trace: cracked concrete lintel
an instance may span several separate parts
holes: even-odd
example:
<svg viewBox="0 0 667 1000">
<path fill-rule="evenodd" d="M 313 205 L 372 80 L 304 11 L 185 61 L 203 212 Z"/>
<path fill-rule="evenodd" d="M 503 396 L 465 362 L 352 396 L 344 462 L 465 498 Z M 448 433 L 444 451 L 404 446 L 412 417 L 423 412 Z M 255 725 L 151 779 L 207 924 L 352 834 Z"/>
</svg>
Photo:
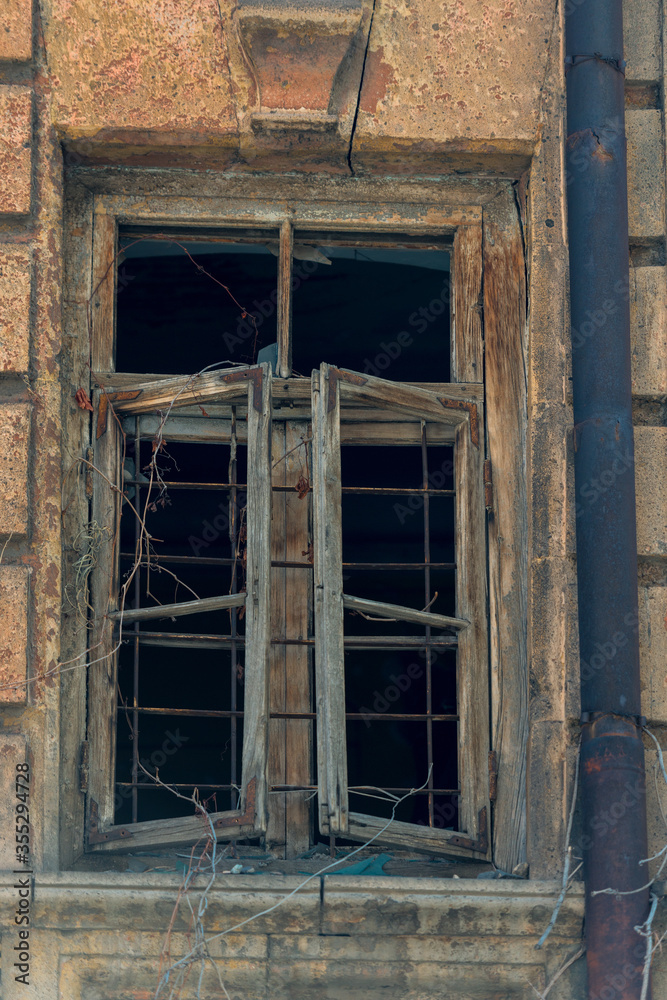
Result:
<svg viewBox="0 0 667 1000">
<path fill-rule="evenodd" d="M 283 927 L 282 933 L 315 933 L 319 923 L 316 915 L 322 906 L 332 922 L 329 933 L 343 933 L 346 921 L 358 927 L 354 912 L 374 907 L 375 923 L 389 920 L 390 912 L 401 913 L 408 904 L 417 914 L 413 933 L 428 934 L 454 933 L 464 935 L 478 933 L 480 920 L 488 933 L 535 936 L 536 941 L 548 923 L 561 883 L 511 879 L 502 880 L 327 876 L 314 878 L 295 895 L 287 898 L 305 879 L 290 876 L 220 875 L 208 893 L 209 930 L 214 934 L 248 917 L 253 917 L 284 897 L 286 905 L 244 927 L 244 933 L 270 934 Z M 179 874 L 60 872 L 34 875 L 34 928 L 45 930 L 145 930 L 153 927 L 156 907 L 166 905 L 173 907 L 182 878 Z M 570 889 L 559 917 L 556 936 L 578 938 L 583 914 L 584 885 L 575 882 Z M 6 879 L 0 893 L 3 905 L 12 906 L 13 892 Z M 406 933 L 389 922 L 386 933 Z M 206 878 L 202 878 L 192 891 L 205 888 Z M 380 933 L 379 925 L 373 932 L 367 923 L 366 932 Z M 453 923 L 447 932 L 442 920 Z"/>
<path fill-rule="evenodd" d="M 370 15 L 368 22 L 368 30 L 359 80 L 357 96 L 348 144 L 347 161 L 350 174 L 354 176 L 355 173 L 352 161 L 353 144 L 359 112 L 360 105 L 370 41 L 376 4 L 376 0 L 373 0 Z"/>
</svg>

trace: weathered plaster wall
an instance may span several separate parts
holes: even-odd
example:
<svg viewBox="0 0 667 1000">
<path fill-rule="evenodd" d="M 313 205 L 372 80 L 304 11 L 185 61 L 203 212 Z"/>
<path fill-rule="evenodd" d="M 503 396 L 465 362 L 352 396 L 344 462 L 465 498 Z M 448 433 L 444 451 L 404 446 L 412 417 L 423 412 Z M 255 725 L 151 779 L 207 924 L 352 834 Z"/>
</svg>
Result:
<svg viewBox="0 0 667 1000">
<path fill-rule="evenodd" d="M 354 163 L 376 162 L 381 149 L 380 162 L 405 171 L 405 159 L 412 153 L 427 163 L 442 162 L 443 155 L 456 162 L 458 154 L 470 169 L 488 170 L 495 163 L 516 167 L 533 152 L 541 128 L 537 112 L 547 69 L 548 49 L 556 15 L 553 3 L 541 0 L 526 5 L 513 2 L 452 2 L 399 0 L 392 3 L 377 3 L 373 20 L 354 144 Z"/>
<path fill-rule="evenodd" d="M 431 160 L 441 173 L 445 156 L 470 168 L 514 170 L 522 162 L 526 165 L 540 133 L 537 113 L 555 14 L 551 0 L 534 0 L 527 8 L 511 1 L 492 5 L 473 0 L 467 3 L 360 2 L 358 30 L 350 25 L 350 47 L 333 87 L 306 97 L 295 83 L 299 65 L 306 60 L 313 75 L 326 71 L 324 51 L 333 43 L 337 6 L 321 4 L 319 21 L 296 3 L 284 5 L 287 12 L 269 50 L 279 47 L 283 25 L 298 37 L 303 56 L 287 69 L 280 88 L 272 87 L 271 58 L 247 25 L 253 11 L 268 24 L 273 5 L 250 2 L 236 6 L 229 0 L 204 0 L 186 5 L 170 0 L 107 5 L 81 0 L 43 0 L 42 9 L 49 68 L 55 87 L 51 116 L 59 136 L 75 146 L 83 139 L 88 158 L 191 164 L 211 160 L 241 168 L 269 155 L 265 130 L 271 124 L 252 117 L 259 111 L 300 111 L 306 102 L 312 111 L 341 113 L 339 156 L 346 159 L 364 53 L 368 44 L 351 158 L 354 169 L 411 170 L 408 157 L 418 158 L 421 173 Z M 315 150 L 310 157 L 306 145 L 324 145 L 322 133 L 304 135 L 302 118 L 298 158 L 292 158 L 291 169 L 333 169 Z M 289 116 L 284 116 L 279 145 L 291 147 Z M 313 44 L 318 32 L 328 39 L 323 50 Z"/>
<path fill-rule="evenodd" d="M 61 385 L 60 370 L 69 371 L 66 315 L 81 303 L 61 303 L 63 168 L 88 163 L 250 170 L 289 169 L 333 174 L 470 172 L 510 175 L 517 183 L 529 278 L 529 498 L 530 572 L 528 613 L 531 665 L 527 845 L 532 881 L 476 885 L 340 885 L 340 879 L 306 893 L 280 920 L 219 944 L 226 981 L 242 996 L 353 996 L 361 977 L 365 991 L 398 987 L 397 995 L 423 998 L 448 994 L 484 997 L 530 997 L 578 946 L 582 902 L 576 891 L 545 957 L 532 950 L 554 897 L 561 862 L 578 713 L 573 489 L 569 475 L 570 410 L 566 227 L 562 148 L 564 133 L 561 19 L 552 2 L 512 3 L 364 0 L 343 25 L 325 11 L 305 28 L 296 1 L 289 22 L 305 46 L 346 30 L 350 48 L 330 82 L 330 60 L 317 63 L 322 82 L 305 109 L 271 87 L 271 53 L 252 24 L 279 36 L 285 27 L 259 3 L 246 2 L 245 21 L 229 0 L 127 0 L 40 0 L 6 0 L 0 38 L 0 531 L 0 869 L 14 867 L 9 805 L 16 763 L 29 759 L 34 777 L 31 804 L 35 870 L 58 871 L 59 734 L 68 724 L 57 676 L 61 612 L 61 472 L 72 464 L 61 452 L 61 392 L 73 412 L 75 385 Z M 633 388 L 637 428 L 637 479 L 640 558 L 639 598 L 644 710 L 659 736 L 667 726 L 667 504 L 664 480 L 667 387 L 663 26 L 660 0 L 626 0 L 626 37 L 631 249 L 630 299 L 633 342 Z M 164 879 L 41 874 L 35 883 L 35 981 L 40 997 L 97 1000 L 149 996 L 176 885 Z M 228 917 L 257 912 L 261 883 L 218 886 L 211 927 L 225 928 Z M 651 777 L 648 804 L 652 850 L 663 846 L 666 834 Z M 581 961 L 564 976 L 550 997 L 582 997 Z M 10 878 L 2 876 L 2 943 L 13 946 L 5 916 L 15 902 Z M 663 958 L 658 960 L 658 991 L 667 982 Z M 20 995 L 5 971 L 4 996 Z"/>
</svg>

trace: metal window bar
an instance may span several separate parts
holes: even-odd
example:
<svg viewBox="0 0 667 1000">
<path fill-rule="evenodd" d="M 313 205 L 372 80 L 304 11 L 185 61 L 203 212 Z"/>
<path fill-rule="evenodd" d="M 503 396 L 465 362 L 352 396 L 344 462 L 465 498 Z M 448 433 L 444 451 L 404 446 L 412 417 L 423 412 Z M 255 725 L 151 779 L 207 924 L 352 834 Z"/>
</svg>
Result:
<svg viewBox="0 0 667 1000">
<path fill-rule="evenodd" d="M 199 636 L 189 633 L 180 634 L 180 640 L 201 639 L 194 648 L 229 649 L 231 662 L 230 679 L 230 710 L 205 712 L 194 710 L 153 709 L 139 705 L 140 647 L 147 645 L 163 646 L 192 645 L 189 641 L 173 643 L 173 633 L 154 633 L 154 640 L 141 630 L 145 623 L 133 617 L 132 612 L 142 612 L 142 586 L 148 586 L 147 576 L 157 565 L 170 563 L 229 566 L 231 573 L 230 595 L 239 595 L 239 485 L 237 481 L 237 428 L 236 407 L 232 407 L 230 450 L 228 473 L 229 483 L 223 485 L 230 495 L 229 537 L 232 556 L 228 558 L 200 558 L 185 556 L 156 555 L 148 552 L 139 562 L 132 586 L 132 610 L 122 616 L 130 633 L 122 640 L 132 644 L 132 686 L 131 703 L 119 697 L 118 711 L 124 711 L 132 731 L 132 748 L 129 781 L 114 781 L 115 787 L 130 788 L 131 823 L 138 823 L 139 803 L 137 790 L 158 787 L 143 779 L 140 767 L 140 716 L 158 713 L 195 717 L 204 716 L 231 720 L 230 784 L 203 786 L 230 791 L 231 809 L 237 807 L 239 773 L 238 746 L 239 724 L 245 713 L 238 709 L 238 681 L 236 665 L 237 654 L 245 647 L 245 637 L 238 634 L 238 606 L 230 607 L 230 635 L 220 642 L 221 637 L 214 635 Z M 123 480 L 125 486 L 135 486 L 134 505 L 140 517 L 148 507 L 150 488 L 144 479 L 140 479 L 142 438 L 140 434 L 140 417 L 134 417 L 135 478 Z M 134 565 L 142 543 L 140 518 L 134 518 L 135 552 L 120 552 L 120 559 Z M 222 484 L 184 483 L 164 482 L 170 488 L 217 488 Z M 176 614 L 175 606 L 164 606 L 165 613 Z M 196 783 L 191 782 L 178 787 L 195 787 Z M 109 616 L 117 621 L 121 619 L 120 613 Z M 117 766 L 117 778 L 122 773 Z"/>
<path fill-rule="evenodd" d="M 424 592 L 425 606 L 429 606 L 431 599 L 430 554 L 430 515 L 428 487 L 428 462 L 425 421 L 421 420 L 421 445 L 422 479 L 424 494 L 423 512 L 424 526 Z M 425 662 L 426 670 L 426 684 L 427 718 L 428 784 L 428 804 L 429 826 L 433 826 L 434 817 L 433 784 L 433 747 L 432 704 L 432 658 L 430 649 L 427 645 Z M 425 625 L 425 637 L 429 640 L 431 633 L 431 626 Z"/>
<path fill-rule="evenodd" d="M 426 712 L 422 714 L 396 713 L 385 712 L 377 717 L 378 721 L 412 721 L 424 723 L 426 727 L 428 779 L 427 787 L 420 794 L 427 796 L 428 822 L 431 828 L 435 822 L 435 796 L 441 794 L 458 794 L 458 791 L 444 791 L 435 787 L 434 765 L 433 724 L 437 722 L 459 722 L 458 714 L 434 714 L 433 709 L 433 649 L 449 647 L 456 652 L 458 644 L 455 637 L 432 637 L 432 624 L 424 623 L 424 636 L 397 638 L 393 646 L 391 637 L 368 637 L 371 641 L 362 647 L 368 649 L 406 649 L 418 647 L 425 651 L 426 699 Z M 447 568 L 456 572 L 456 562 L 431 562 L 431 521 L 430 498 L 434 496 L 456 497 L 456 490 L 436 490 L 429 486 L 428 448 L 426 429 L 426 421 L 422 420 L 420 426 L 421 489 L 396 489 L 392 487 L 354 488 L 342 486 L 342 493 L 353 492 L 388 495 L 401 493 L 423 497 L 423 562 L 407 563 L 343 563 L 344 567 L 357 568 L 366 567 L 379 570 L 402 569 L 418 569 L 424 572 L 424 605 L 428 608 L 433 597 L 431 571 L 435 569 Z M 354 638 L 346 635 L 344 639 L 345 649 L 354 648 Z M 361 719 L 365 717 L 358 713 L 345 713 L 346 720 Z M 344 606 L 348 604 L 344 596 Z"/>
<path fill-rule="evenodd" d="M 179 789 L 204 789 L 220 791 L 236 791 L 236 786 L 232 784 L 220 784 L 191 782 L 187 783 L 179 782 L 170 782 L 168 787 Z M 317 791 L 317 786 L 311 785 L 299 785 L 293 784 L 279 785 L 269 785 L 269 791 L 274 793 L 294 791 Z M 115 782 L 117 788 L 139 788 L 149 790 L 160 790 L 160 785 L 154 784 L 147 781 L 134 784 L 130 782 Z M 428 789 L 422 789 L 414 790 L 408 787 L 393 787 L 385 786 L 381 790 L 397 794 L 411 792 L 415 795 L 429 795 Z M 449 795 L 460 794 L 460 788 L 433 788 L 433 794 L 440 795 Z M 350 786 L 349 791 L 353 794 L 360 794 L 365 790 L 375 786 Z"/>
<path fill-rule="evenodd" d="M 237 654 L 238 608 L 230 608 L 231 647 L 230 692 L 231 708 L 234 713 L 231 717 L 231 781 L 234 786 L 237 781 L 237 675 L 236 658 Z M 237 594 L 237 559 L 238 551 L 237 486 L 233 485 L 229 498 L 229 534 L 231 550 L 234 555 L 230 593 Z M 236 485 L 237 475 L 237 451 L 236 406 L 231 407 L 231 432 L 228 476 L 231 483 Z M 236 796 L 233 789 L 230 798 L 230 810 L 236 807 Z"/>
<path fill-rule="evenodd" d="M 207 557 L 172 555 L 160 555 L 151 559 L 151 565 L 166 563 L 194 565 L 234 565 L 234 557 Z M 375 562 L 342 562 L 343 569 L 350 568 L 360 570 L 394 570 L 398 571 L 421 570 L 426 565 L 422 562 L 400 562 L 395 563 Z M 301 561 L 286 561 L 272 560 L 271 565 L 276 568 L 297 568 L 312 569 L 312 563 Z M 429 562 L 430 569 L 456 569 L 456 562 Z M 121 558 L 132 559 L 132 553 L 121 553 Z"/>
<path fill-rule="evenodd" d="M 135 621 L 133 627 L 134 636 L 133 643 L 133 707 L 132 772 L 132 779 L 135 783 L 138 777 L 139 763 L 139 719 L 137 710 L 139 690 L 139 643 L 138 636 L 140 623 Z M 139 418 L 135 416 L 135 470 L 138 479 L 138 474 L 141 467 L 141 441 L 139 433 Z M 141 577 L 142 571 L 139 567 L 135 573 L 134 586 L 134 608 L 139 610 L 141 603 Z M 141 525 L 139 518 L 135 516 L 135 560 L 140 550 L 141 538 Z M 136 787 L 132 788 L 132 822 L 136 824 L 138 815 L 138 793 Z M 135 489 L 135 510 L 141 515 L 141 488 L 138 480 Z"/>
<path fill-rule="evenodd" d="M 423 488 L 402 487 L 378 487 L 344 486 L 340 489 L 343 494 L 412 496 L 414 495 L 455 496 L 455 490 L 429 488 L 428 483 Z M 211 483 L 163 481 L 163 485 L 168 489 L 178 490 L 182 489 L 216 491 L 216 490 L 227 491 L 247 489 L 247 485 L 233 482 L 230 475 L 230 481 L 223 483 Z M 290 485 L 271 485 L 272 492 L 281 492 L 290 493 L 295 492 L 295 487 Z M 126 480 L 126 485 L 137 485 L 138 480 Z"/>
<path fill-rule="evenodd" d="M 457 636 L 441 636 L 431 637 L 427 640 L 419 636 L 348 636 L 343 640 L 346 648 L 355 649 L 378 650 L 423 649 L 427 647 L 438 648 L 456 648 L 458 644 Z M 195 648 L 209 648 L 214 649 L 230 646 L 234 640 L 239 648 L 245 646 L 245 638 L 242 634 L 237 636 L 212 634 L 141 631 L 138 635 L 139 644 L 149 646 L 183 646 Z M 278 637 L 271 640 L 271 645 L 292 645 L 313 647 L 316 639 L 312 636 L 305 638 Z"/>
<path fill-rule="evenodd" d="M 161 715 L 212 718 L 226 718 L 243 717 L 243 712 L 239 710 L 197 709 L 169 707 L 155 707 L 141 706 L 136 709 L 138 714 L 151 715 Z M 385 712 L 377 716 L 377 722 L 392 721 L 411 721 L 424 722 L 430 718 L 434 721 L 447 722 L 453 722 L 458 720 L 458 715 L 451 713 L 445 713 L 438 715 L 423 713 L 414 714 Z M 269 718 L 285 720 L 316 720 L 316 712 L 269 712 Z M 363 713 L 346 713 L 345 717 L 349 720 L 364 720 L 368 717 Z"/>
</svg>

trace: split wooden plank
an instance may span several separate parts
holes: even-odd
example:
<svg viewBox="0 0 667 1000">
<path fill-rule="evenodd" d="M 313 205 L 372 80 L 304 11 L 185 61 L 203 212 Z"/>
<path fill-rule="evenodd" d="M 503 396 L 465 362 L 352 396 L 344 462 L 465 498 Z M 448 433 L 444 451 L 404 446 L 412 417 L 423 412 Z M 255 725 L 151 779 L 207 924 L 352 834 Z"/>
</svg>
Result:
<svg viewBox="0 0 667 1000">
<path fill-rule="evenodd" d="M 429 392 L 441 394 L 444 389 L 451 398 L 475 402 L 484 401 L 484 387 L 476 383 L 466 383 L 460 380 L 458 384 L 444 384 L 440 382 L 412 382 L 390 383 L 395 385 L 419 389 Z M 274 379 L 274 405 L 282 401 L 310 403 L 310 390 L 311 380 L 299 377 L 294 377 L 287 379 Z M 354 396 L 347 400 L 344 388 L 341 394 L 341 412 L 347 414 L 349 406 L 362 405 Z M 357 375 L 361 378 L 378 385 L 386 384 L 387 380 L 373 377 L 364 373 L 351 373 Z M 378 406 L 377 400 L 373 400 L 371 404 L 374 408 Z M 379 411 L 383 410 L 380 402 Z"/>
<path fill-rule="evenodd" d="M 114 353 L 117 229 L 115 216 L 106 213 L 100 202 L 99 197 L 95 197 L 95 209 L 93 219 L 93 253 L 92 294 L 89 305 L 90 362 L 93 371 L 114 369 Z"/>
<path fill-rule="evenodd" d="M 487 398 L 486 412 L 488 453 L 493 468 L 494 506 L 488 527 L 490 601 L 490 637 L 492 693 L 494 702 L 492 738 L 498 761 L 497 797 L 494 814 L 494 854 L 497 865 L 507 871 L 526 860 L 526 763 L 529 713 L 527 614 L 528 543 L 526 467 L 527 390 L 526 375 L 526 286 L 522 235 L 512 188 L 508 184 L 506 190 L 484 211 L 484 303 Z"/>
<path fill-rule="evenodd" d="M 246 595 L 245 686 L 242 785 L 239 807 L 242 813 L 246 805 L 249 782 L 256 780 L 255 833 L 266 832 L 268 817 L 268 784 L 267 780 L 269 703 L 269 664 L 271 629 L 270 577 L 271 559 L 271 442 L 272 382 L 269 365 L 263 364 L 259 367 L 261 373 L 260 408 L 256 408 L 257 390 L 251 381 L 248 385 L 248 466 L 252 473 L 249 477 L 247 499 L 247 536 Z"/>
<path fill-rule="evenodd" d="M 92 374 L 92 382 L 98 387 L 110 392 L 126 390 L 131 390 L 140 386 L 161 381 L 165 381 L 179 377 L 190 377 L 188 376 L 174 376 L 174 374 L 117 372 L 113 370 L 107 370 L 102 367 L 97 367 Z"/>
<path fill-rule="evenodd" d="M 441 386 L 435 390 L 394 382 L 356 373 L 334 369 L 335 376 L 340 383 L 340 399 L 371 405 L 380 405 L 394 409 L 399 413 L 409 415 L 419 419 L 441 422 L 456 428 L 464 419 L 468 421 L 473 442 L 479 444 L 478 397 L 472 398 L 455 391 L 451 385 Z"/>
<path fill-rule="evenodd" d="M 466 427 L 460 426 L 455 447 L 455 475 L 457 487 L 457 512 L 455 529 L 456 575 L 456 614 L 471 621 L 471 627 L 459 632 L 457 694 L 459 721 L 459 783 L 462 791 L 459 818 L 460 827 L 475 841 L 480 835 L 478 827 L 480 811 L 486 807 L 486 816 L 490 815 L 488 766 L 489 740 L 488 643 L 487 608 L 486 526 L 483 475 L 483 451 L 472 443 Z"/>
<path fill-rule="evenodd" d="M 116 651 L 113 636 L 113 624 L 109 616 L 118 606 L 118 527 L 120 515 L 120 495 L 122 440 L 117 421 L 111 418 L 105 434 L 94 442 L 93 467 L 90 471 L 93 490 L 90 519 L 101 530 L 99 547 L 90 577 L 90 604 L 96 611 L 89 634 L 88 703 L 89 707 L 87 738 L 90 748 L 89 799 L 97 803 L 101 823 L 112 823 L 114 809 L 113 780 L 115 772 L 116 740 L 109 738 L 116 720 Z M 98 390 L 94 395 L 93 425 L 95 426 L 100 397 Z"/>
<path fill-rule="evenodd" d="M 452 360 L 453 377 L 457 382 L 482 383 L 484 375 L 484 350 L 482 312 L 482 280 L 483 266 L 482 243 L 482 228 L 481 224 L 464 226 L 458 228 L 454 241 L 453 259 Z"/>
<path fill-rule="evenodd" d="M 346 834 L 348 819 L 347 762 L 344 686 L 345 682 L 343 632 L 341 486 L 340 429 L 340 379 L 331 380 L 332 368 L 324 363 L 319 372 L 313 372 L 312 394 L 313 432 L 312 436 L 314 525 L 314 606 L 316 653 L 318 795 L 321 828 L 333 834 Z"/>
<path fill-rule="evenodd" d="M 157 847 L 164 849 L 204 841 L 211 835 L 211 824 L 235 820 L 242 814 L 238 810 L 212 813 L 206 818 L 200 815 L 172 818 L 168 820 L 150 820 L 124 826 L 110 826 L 103 831 L 109 836 L 109 840 L 91 844 L 88 850 L 97 853 L 145 850 Z M 216 827 L 216 840 L 239 839 L 253 835 L 254 831 L 252 824 L 235 824 L 235 825 Z"/>
<path fill-rule="evenodd" d="M 123 611 L 112 612 L 108 617 L 113 621 L 121 621 L 125 623 L 158 619 L 168 617 L 173 618 L 188 615 L 208 612 L 242 606 L 246 603 L 246 592 L 220 596 L 138 609 L 128 608 Z"/>
<path fill-rule="evenodd" d="M 467 629 L 470 625 L 470 621 L 462 618 L 444 616 L 434 613 L 381 602 L 358 598 L 343 594 L 342 600 L 344 609 L 360 612 L 364 614 L 380 616 L 384 618 L 412 622 L 438 628 Z"/>
<path fill-rule="evenodd" d="M 467 837 L 450 830 L 438 829 L 426 826 L 394 820 L 384 832 L 380 833 L 387 824 L 387 820 L 362 813 L 350 812 L 347 836 L 352 840 L 364 842 L 373 838 L 375 844 L 404 849 L 408 848 L 419 852 L 461 858 L 486 860 L 489 854 L 485 851 L 476 851 L 464 846 L 459 846 L 452 841 L 456 837 Z"/>
<path fill-rule="evenodd" d="M 89 819 L 92 800 L 97 803 L 100 822 L 107 824 L 113 822 L 114 808 L 113 782 L 115 773 L 116 741 L 109 736 L 115 730 L 117 666 L 112 624 L 107 615 L 118 607 L 118 550 L 117 546 L 120 505 L 122 438 L 118 422 L 111 418 L 105 434 L 98 438 L 93 430 L 93 468 L 89 470 L 93 491 L 90 513 L 91 523 L 101 529 L 101 541 L 89 582 L 89 600 L 96 613 L 89 634 L 88 673 L 88 713 L 87 736 L 90 758 L 86 812 Z M 96 195 L 93 219 L 92 293 L 88 313 L 91 366 L 95 369 L 111 369 L 114 364 L 115 286 L 117 229 L 115 216 L 106 213 Z M 95 429 L 103 395 L 98 391 L 93 394 L 94 411 L 92 425 Z"/>
<path fill-rule="evenodd" d="M 111 391 L 110 386 L 105 386 L 105 390 L 117 413 L 126 413 L 138 414 L 177 409 L 196 403 L 204 403 L 211 401 L 244 402 L 247 396 L 246 377 L 257 372 L 257 366 L 250 368 L 242 368 L 182 376 L 178 376 L 152 381 L 143 381 L 132 385 L 126 384 L 124 389 Z M 115 398 L 118 393 L 122 393 L 123 398 Z M 96 376 L 100 382 L 102 377 Z"/>
</svg>

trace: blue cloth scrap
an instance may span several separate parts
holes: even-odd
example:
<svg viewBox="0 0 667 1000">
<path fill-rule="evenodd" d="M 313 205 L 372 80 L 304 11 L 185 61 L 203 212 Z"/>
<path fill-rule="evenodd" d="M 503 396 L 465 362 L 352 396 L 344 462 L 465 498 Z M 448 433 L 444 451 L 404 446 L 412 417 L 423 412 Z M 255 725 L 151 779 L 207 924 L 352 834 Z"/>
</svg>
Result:
<svg viewBox="0 0 667 1000">
<path fill-rule="evenodd" d="M 392 856 L 383 852 L 382 854 L 366 859 L 342 869 L 334 869 L 328 874 L 335 875 L 349 875 L 384 876 L 388 873 L 383 872 L 383 867 L 388 861 L 392 860 Z"/>
</svg>

